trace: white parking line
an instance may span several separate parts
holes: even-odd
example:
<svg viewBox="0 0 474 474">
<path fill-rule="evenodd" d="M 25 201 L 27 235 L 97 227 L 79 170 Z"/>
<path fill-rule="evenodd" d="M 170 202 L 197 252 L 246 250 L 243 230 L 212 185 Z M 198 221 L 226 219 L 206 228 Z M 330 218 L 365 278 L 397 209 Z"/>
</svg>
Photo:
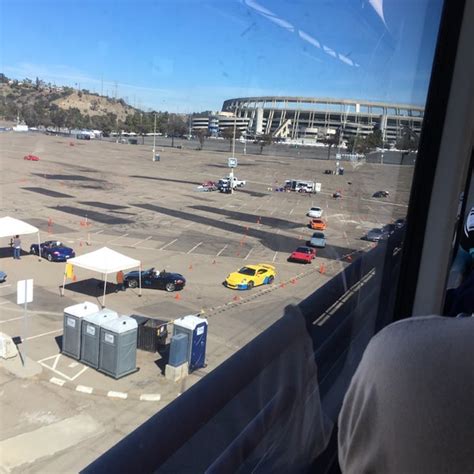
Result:
<svg viewBox="0 0 474 474">
<path fill-rule="evenodd" d="M 173 240 L 159 249 L 159 250 L 163 250 L 177 241 L 179 239 L 175 239 Z"/>
<path fill-rule="evenodd" d="M 406 204 L 401 204 L 383 201 L 379 201 L 374 199 L 371 199 L 361 198 L 362 201 L 375 202 L 373 203 L 388 205 L 396 206 L 401 207 L 408 207 L 408 205 Z"/>
<path fill-rule="evenodd" d="M 10 287 L 13 285 L 9 284 L 4 285 L 6 284 L 2 285 L 0 288 L 0 289 L 4 289 L 5 288 Z"/>
<path fill-rule="evenodd" d="M 22 341 L 26 341 L 34 339 L 48 335 L 56 333 L 63 331 L 63 328 L 57 330 L 51 331 L 37 335 L 22 339 Z"/>
<path fill-rule="evenodd" d="M 228 244 L 226 244 L 216 255 L 216 257 L 219 257 L 222 253 L 228 246 Z"/>
<path fill-rule="evenodd" d="M 129 235 L 127 232 L 126 234 L 124 234 L 111 240 L 107 241 L 107 244 L 111 244 L 111 243 L 121 239 Z"/>
<path fill-rule="evenodd" d="M 251 248 L 250 250 L 244 259 L 245 260 L 249 259 L 248 258 L 251 254 L 254 249 L 255 248 Z"/>
<path fill-rule="evenodd" d="M 278 254 L 278 252 L 275 252 L 274 256 L 272 260 L 274 263 Z"/>
<path fill-rule="evenodd" d="M 188 228 L 196 223 L 192 222 L 189 222 L 188 224 L 184 225 L 184 228 Z"/>
<path fill-rule="evenodd" d="M 201 245 L 202 245 L 203 242 L 200 242 L 191 249 L 186 253 L 189 254 L 191 253 L 197 248 Z"/>
<path fill-rule="evenodd" d="M 1 324 L 9 322 L 23 319 L 23 316 L 19 317 L 13 318 L 6 320 L 4 320 L 0 321 L 0 325 Z M 4 304 L 2 303 L 0 303 L 0 304 Z"/>
<path fill-rule="evenodd" d="M 104 232 L 104 230 L 100 230 L 94 233 L 94 235 L 96 235 L 100 234 Z"/>
<path fill-rule="evenodd" d="M 293 211 L 294 213 L 294 208 L 292 208 L 289 213 L 289 215 L 292 215 Z"/>
<path fill-rule="evenodd" d="M 5 302 L 0 302 L 0 305 L 4 305 L 10 303 L 10 301 L 3 301 Z"/>
<path fill-rule="evenodd" d="M 131 247 L 135 247 L 139 244 L 147 241 L 153 238 L 151 237 L 153 236 L 150 236 L 146 238 L 138 241 L 135 243 L 131 245 Z"/>
</svg>

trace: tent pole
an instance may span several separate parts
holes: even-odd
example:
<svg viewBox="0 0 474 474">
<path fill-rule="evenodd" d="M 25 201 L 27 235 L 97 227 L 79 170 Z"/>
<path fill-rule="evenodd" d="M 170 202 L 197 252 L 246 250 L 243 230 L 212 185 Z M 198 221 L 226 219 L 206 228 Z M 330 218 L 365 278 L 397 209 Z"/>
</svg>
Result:
<svg viewBox="0 0 474 474">
<path fill-rule="evenodd" d="M 139 297 L 143 296 L 142 295 L 142 290 L 141 273 L 142 270 L 141 263 L 140 261 L 139 268 Z"/>
<path fill-rule="evenodd" d="M 107 273 L 105 273 L 104 284 L 104 290 L 103 295 L 102 308 L 105 308 L 105 299 L 107 284 Z"/>
<path fill-rule="evenodd" d="M 39 230 L 37 234 L 38 236 L 38 261 L 41 261 L 41 253 L 40 238 L 40 234 Z"/>
<path fill-rule="evenodd" d="M 64 272 L 62 288 L 61 297 L 65 296 L 64 295 L 65 288 L 66 276 L 66 268 L 65 266 L 65 270 Z M 67 266 L 67 263 L 66 264 Z"/>
</svg>

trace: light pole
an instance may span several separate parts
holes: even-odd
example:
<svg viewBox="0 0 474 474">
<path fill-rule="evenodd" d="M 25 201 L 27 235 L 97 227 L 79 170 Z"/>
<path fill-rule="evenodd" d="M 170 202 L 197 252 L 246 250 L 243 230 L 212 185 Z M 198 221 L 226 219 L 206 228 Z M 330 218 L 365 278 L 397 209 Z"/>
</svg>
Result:
<svg viewBox="0 0 474 474">
<path fill-rule="evenodd" d="M 153 142 L 153 155 L 152 160 L 154 163 L 155 159 L 155 154 L 156 136 L 156 111 L 154 114 L 154 125 Z"/>
<path fill-rule="evenodd" d="M 236 115 L 234 115 L 234 125 L 233 132 L 232 151 L 232 158 L 235 158 L 235 145 L 236 125 Z M 234 177 L 233 168 L 232 166 L 229 176 L 230 180 L 230 184 L 231 194 L 233 194 L 234 188 Z"/>
</svg>

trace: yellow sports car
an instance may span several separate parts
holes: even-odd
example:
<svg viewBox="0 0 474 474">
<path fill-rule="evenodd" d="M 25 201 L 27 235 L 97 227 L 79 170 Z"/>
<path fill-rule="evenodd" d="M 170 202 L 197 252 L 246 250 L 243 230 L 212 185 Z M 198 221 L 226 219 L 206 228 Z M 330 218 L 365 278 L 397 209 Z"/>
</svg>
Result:
<svg viewBox="0 0 474 474">
<path fill-rule="evenodd" d="M 258 264 L 256 265 L 248 265 L 243 267 L 239 270 L 228 275 L 224 283 L 228 288 L 242 290 L 251 289 L 255 286 L 272 283 L 276 275 L 276 270 L 274 266 L 267 264 Z"/>
</svg>

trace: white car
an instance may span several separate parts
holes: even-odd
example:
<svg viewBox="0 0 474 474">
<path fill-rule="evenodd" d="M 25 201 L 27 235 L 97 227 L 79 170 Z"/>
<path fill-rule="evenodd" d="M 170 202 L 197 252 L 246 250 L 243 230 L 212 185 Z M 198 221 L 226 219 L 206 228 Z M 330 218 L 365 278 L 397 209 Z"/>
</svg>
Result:
<svg viewBox="0 0 474 474">
<path fill-rule="evenodd" d="M 311 207 L 307 214 L 308 217 L 318 218 L 322 217 L 323 211 L 320 207 Z"/>
</svg>

